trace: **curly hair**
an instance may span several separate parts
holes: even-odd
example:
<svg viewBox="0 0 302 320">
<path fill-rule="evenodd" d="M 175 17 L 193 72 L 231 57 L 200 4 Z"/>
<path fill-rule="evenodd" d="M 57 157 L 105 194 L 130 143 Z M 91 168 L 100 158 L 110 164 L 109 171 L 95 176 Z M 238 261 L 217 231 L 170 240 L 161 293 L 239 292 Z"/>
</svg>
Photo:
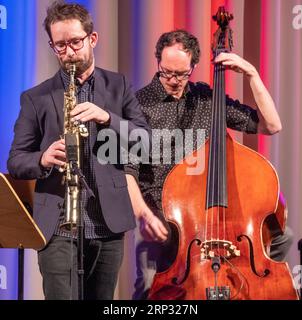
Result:
<svg viewBox="0 0 302 320">
<path fill-rule="evenodd" d="M 47 15 L 45 19 L 43 24 L 48 35 L 50 39 L 52 39 L 51 34 L 51 29 L 50 31 L 51 24 L 55 23 L 55 22 L 73 19 L 76 19 L 80 21 L 84 30 L 87 34 L 91 34 L 93 31 L 93 22 L 91 17 L 89 13 L 85 7 L 81 5 L 73 3 L 67 3 L 63 0 L 58 0 L 60 1 L 55 1 L 52 5 L 48 7 L 47 11 Z"/>
<path fill-rule="evenodd" d="M 159 64 L 161 60 L 163 48 L 171 46 L 177 43 L 182 43 L 184 50 L 190 52 L 192 56 L 191 63 L 192 67 L 199 62 L 200 54 L 200 49 L 198 39 L 193 35 L 185 30 L 180 29 L 165 33 L 161 35 L 156 45 L 155 56 Z"/>
</svg>

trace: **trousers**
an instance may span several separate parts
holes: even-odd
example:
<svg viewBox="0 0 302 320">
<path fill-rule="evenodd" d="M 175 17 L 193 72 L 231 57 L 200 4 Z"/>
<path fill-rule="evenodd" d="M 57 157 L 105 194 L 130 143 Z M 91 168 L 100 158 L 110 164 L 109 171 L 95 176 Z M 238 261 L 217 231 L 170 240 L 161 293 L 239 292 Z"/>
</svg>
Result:
<svg viewBox="0 0 302 320">
<path fill-rule="evenodd" d="M 83 257 L 84 261 L 84 300 L 112 300 L 117 281 L 119 270 L 122 262 L 124 250 L 124 235 L 117 235 L 119 236 L 109 238 L 89 239 L 84 239 L 84 253 Z M 67 237 L 58 236 L 54 235 L 51 239 L 47 246 L 38 252 L 38 262 L 40 271 L 42 276 L 44 296 L 46 300 L 78 300 L 78 281 L 77 258 L 77 242 Z"/>
</svg>

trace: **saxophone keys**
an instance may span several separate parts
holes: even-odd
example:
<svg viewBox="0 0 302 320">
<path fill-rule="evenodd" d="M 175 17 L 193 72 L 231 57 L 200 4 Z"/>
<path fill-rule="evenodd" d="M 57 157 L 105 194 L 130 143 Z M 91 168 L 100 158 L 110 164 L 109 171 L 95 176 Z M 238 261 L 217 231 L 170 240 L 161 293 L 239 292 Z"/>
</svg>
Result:
<svg viewBox="0 0 302 320">
<path fill-rule="evenodd" d="M 66 169 L 67 165 L 65 163 L 64 166 L 60 166 L 58 170 L 61 174 L 62 173 L 66 171 Z"/>
<path fill-rule="evenodd" d="M 77 127 L 79 128 L 79 132 L 82 137 L 88 137 L 89 134 L 87 129 L 84 124 L 81 124 Z"/>
</svg>

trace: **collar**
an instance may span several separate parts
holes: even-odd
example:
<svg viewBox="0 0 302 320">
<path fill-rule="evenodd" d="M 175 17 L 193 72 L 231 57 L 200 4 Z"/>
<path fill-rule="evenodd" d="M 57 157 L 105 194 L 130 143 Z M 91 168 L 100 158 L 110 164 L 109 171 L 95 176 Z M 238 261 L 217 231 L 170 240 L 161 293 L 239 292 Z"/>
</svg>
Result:
<svg viewBox="0 0 302 320">
<path fill-rule="evenodd" d="M 77 78 L 76 81 L 76 85 L 77 87 L 81 87 L 85 85 L 85 84 L 92 85 L 94 84 L 95 76 L 95 69 L 88 78 L 81 84 L 80 83 Z M 68 87 L 70 82 L 70 77 L 68 73 L 66 73 L 61 67 L 60 71 L 60 75 L 63 82 L 64 88 L 66 91 Z"/>
<path fill-rule="evenodd" d="M 159 78 L 159 73 L 157 72 L 154 76 L 150 84 L 152 89 L 157 97 L 159 101 L 173 101 L 178 100 L 175 98 L 171 95 L 167 94 L 167 93 L 162 84 Z M 182 96 L 181 99 L 186 97 L 190 92 L 191 94 L 191 86 L 189 81 L 185 88 Z"/>
</svg>

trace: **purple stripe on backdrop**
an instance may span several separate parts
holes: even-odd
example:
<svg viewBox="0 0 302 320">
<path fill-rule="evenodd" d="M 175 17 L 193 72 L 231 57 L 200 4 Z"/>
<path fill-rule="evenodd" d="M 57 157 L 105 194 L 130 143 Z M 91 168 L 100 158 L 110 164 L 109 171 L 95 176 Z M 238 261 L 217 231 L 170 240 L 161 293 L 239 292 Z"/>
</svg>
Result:
<svg viewBox="0 0 302 320">
<path fill-rule="evenodd" d="M 10 146 L 13 136 L 13 126 L 19 112 L 19 98 L 22 91 L 34 85 L 35 79 L 35 57 L 36 35 L 36 0 L 16 1 L 1 0 L 1 5 L 6 6 L 8 19 L 6 30 L 0 30 L 0 59 L 1 63 L 0 82 L 0 139 L 1 143 L 0 148 L 0 172 L 6 172 L 6 163 Z M 0 249 L 0 300 L 5 299 L 18 299 L 18 253 L 16 249 Z"/>
</svg>

